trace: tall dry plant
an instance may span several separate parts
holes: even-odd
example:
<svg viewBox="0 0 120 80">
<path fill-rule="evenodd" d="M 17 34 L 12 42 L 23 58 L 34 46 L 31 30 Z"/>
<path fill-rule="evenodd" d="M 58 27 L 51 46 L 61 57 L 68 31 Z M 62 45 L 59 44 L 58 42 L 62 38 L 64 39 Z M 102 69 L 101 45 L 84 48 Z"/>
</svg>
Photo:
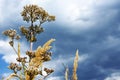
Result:
<svg viewBox="0 0 120 80">
<path fill-rule="evenodd" d="M 33 50 L 33 45 L 37 40 L 37 35 L 44 31 L 42 24 L 46 22 L 50 22 L 55 20 L 55 16 L 50 15 L 41 7 L 36 6 L 38 5 L 28 5 L 24 6 L 22 13 L 21 11 L 21 14 L 22 18 L 23 16 L 23 20 L 30 24 L 30 26 L 22 26 L 21 25 L 20 30 L 23 36 L 25 36 L 26 40 L 30 43 L 30 49 L 25 51 L 27 52 L 25 54 L 29 57 L 22 57 L 21 54 L 21 48 L 19 40 L 20 39 L 20 35 L 18 35 L 16 30 L 12 29 L 4 31 L 3 34 L 9 37 L 10 39 L 9 43 L 11 47 L 12 47 L 15 52 L 17 56 L 16 60 L 17 60 L 18 63 L 10 63 L 9 67 L 7 67 L 13 71 L 13 73 L 9 75 L 6 79 L 7 80 L 12 80 L 12 78 L 16 77 L 16 80 L 34 80 L 37 75 L 41 75 L 43 77 L 39 79 L 42 80 L 43 80 L 55 70 L 46 68 L 42 69 L 42 65 L 43 63 L 51 60 L 51 58 L 52 52 L 51 54 L 50 49 L 53 47 L 51 46 L 50 46 L 53 41 L 55 41 L 55 39 L 51 39 L 46 42 L 43 46 L 39 46 L 36 50 Z M 14 47 L 16 39 L 17 41 L 18 39 L 18 49 L 16 49 L 15 45 Z M 46 72 L 46 75 L 43 74 L 43 71 Z M 23 45 L 22 47 L 24 47 Z"/>
<path fill-rule="evenodd" d="M 78 80 L 77 75 L 78 62 L 79 55 L 78 54 L 78 49 L 76 52 L 75 60 L 74 58 L 73 70 L 72 80 Z"/>
<path fill-rule="evenodd" d="M 79 53 L 77 49 L 76 54 L 76 55 L 74 59 L 73 68 L 73 72 L 72 76 L 69 77 L 69 68 L 67 67 L 65 67 L 65 80 L 78 80 L 77 73 L 78 64 L 79 58 Z"/>
</svg>

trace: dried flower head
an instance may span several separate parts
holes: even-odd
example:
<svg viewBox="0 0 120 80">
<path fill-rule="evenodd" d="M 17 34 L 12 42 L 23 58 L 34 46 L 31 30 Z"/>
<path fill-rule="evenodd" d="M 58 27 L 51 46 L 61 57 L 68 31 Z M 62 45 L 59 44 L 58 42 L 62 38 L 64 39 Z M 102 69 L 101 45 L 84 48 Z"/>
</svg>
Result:
<svg viewBox="0 0 120 80">
<path fill-rule="evenodd" d="M 11 41 L 9 41 L 10 46 L 12 46 L 12 48 L 14 44 L 13 40 Z"/>
<path fill-rule="evenodd" d="M 9 63 L 11 64 L 7 67 L 12 70 L 13 70 L 15 74 L 23 68 L 19 66 L 15 63 Z"/>
<path fill-rule="evenodd" d="M 36 42 L 37 40 L 36 35 L 39 34 L 44 31 L 42 27 L 40 27 L 37 25 L 33 26 L 35 25 L 29 27 L 25 27 L 23 25 L 20 29 L 22 34 L 26 37 L 27 41 L 32 42 Z"/>
<path fill-rule="evenodd" d="M 19 57 L 15 59 L 19 62 L 26 63 L 27 61 L 26 62 L 27 57 L 25 57 L 21 58 L 23 57 Z"/>
<path fill-rule="evenodd" d="M 16 30 L 12 29 L 8 30 L 7 30 L 3 32 L 3 34 L 13 39 L 14 39 L 14 38 L 16 35 Z"/>
<path fill-rule="evenodd" d="M 22 17 L 23 15 L 23 20 L 28 21 L 26 22 L 31 22 L 32 23 L 38 20 L 39 20 L 40 24 L 41 24 L 47 21 L 54 21 L 55 20 L 55 16 L 52 16 L 47 13 L 42 7 L 38 7 L 37 5 L 26 5 L 23 10 L 21 14 Z"/>
<path fill-rule="evenodd" d="M 23 26 L 21 26 L 20 29 L 23 35 L 24 35 L 28 34 L 29 30 Z"/>
<path fill-rule="evenodd" d="M 35 56 L 35 52 L 31 51 L 26 51 L 26 56 L 27 54 L 30 58 L 34 58 Z"/>
<path fill-rule="evenodd" d="M 18 34 L 15 39 L 18 40 L 21 38 Z"/>
<path fill-rule="evenodd" d="M 50 74 L 55 71 L 52 69 L 44 68 L 44 71 L 48 74 Z"/>
<path fill-rule="evenodd" d="M 31 22 L 29 21 L 34 22 L 37 20 L 37 14 L 43 10 L 41 9 L 36 5 L 26 5 L 23 10 L 21 14 L 22 17 L 23 15 L 23 20 L 28 21 L 26 22 Z"/>
</svg>

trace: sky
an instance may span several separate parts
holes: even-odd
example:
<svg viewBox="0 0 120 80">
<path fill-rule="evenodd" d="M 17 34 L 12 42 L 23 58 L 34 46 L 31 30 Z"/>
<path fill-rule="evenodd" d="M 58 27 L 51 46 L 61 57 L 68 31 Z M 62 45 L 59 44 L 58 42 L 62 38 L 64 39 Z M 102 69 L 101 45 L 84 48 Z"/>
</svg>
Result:
<svg viewBox="0 0 120 80">
<path fill-rule="evenodd" d="M 0 76 L 6 76 L 10 74 L 12 72 L 6 67 L 8 66 L 10 62 L 16 62 L 15 60 L 16 56 L 14 52 L 8 43 L 9 39 L 3 36 L 2 33 L 4 30 L 13 28 L 19 30 L 18 28 L 23 25 L 29 25 L 25 22 L 24 22 L 20 14 L 23 8 L 26 4 L 36 4 L 39 6 L 44 8 L 48 13 L 56 16 L 56 21 L 48 23 L 44 23 L 42 26 L 44 27 L 45 31 L 39 35 L 38 36 L 38 40 L 34 45 L 34 51 L 38 46 L 42 45 L 48 40 L 55 37 L 56 41 L 52 44 L 53 48 L 50 50 L 53 52 L 52 59 L 50 62 L 45 63 L 45 66 L 56 69 L 55 70 L 55 72 L 49 76 L 50 77 L 46 80 L 64 80 L 64 73 L 65 69 L 64 68 L 63 63 L 68 66 L 71 72 L 72 72 L 73 65 L 73 61 L 75 56 L 75 53 L 78 48 L 79 52 L 79 64 L 77 72 L 78 78 L 78 80 L 120 80 L 120 63 L 119 65 L 120 59 L 120 0 L 0 0 L 0 33 L 1 31 L 0 38 Z M 21 48 L 23 55 L 22 53 L 23 57 L 25 55 L 25 51 L 29 49 L 29 45 L 25 38 L 21 38 Z"/>
</svg>

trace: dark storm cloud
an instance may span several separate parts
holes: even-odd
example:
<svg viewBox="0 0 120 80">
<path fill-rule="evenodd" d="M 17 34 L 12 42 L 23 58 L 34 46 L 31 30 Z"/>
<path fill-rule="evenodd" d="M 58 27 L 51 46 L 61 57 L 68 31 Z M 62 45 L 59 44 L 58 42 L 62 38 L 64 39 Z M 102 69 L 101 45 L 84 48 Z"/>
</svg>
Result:
<svg viewBox="0 0 120 80">
<path fill-rule="evenodd" d="M 40 42 L 44 43 L 43 41 L 49 40 L 50 38 L 54 38 L 56 39 L 55 43 L 54 43 L 57 49 L 53 55 L 57 61 L 58 57 L 58 56 L 62 55 L 63 59 L 66 58 L 73 57 L 75 54 L 75 50 L 78 49 L 79 49 L 80 53 L 80 56 L 85 54 L 89 56 L 87 60 L 83 63 L 79 63 L 78 74 L 79 79 L 88 80 L 94 80 L 94 79 L 98 80 L 102 80 L 108 75 L 114 71 L 112 70 L 118 70 L 120 69 L 119 67 L 120 65 L 118 64 L 120 61 L 119 57 L 120 55 L 120 49 L 119 51 L 120 45 L 120 41 L 119 43 L 120 38 L 118 33 L 120 32 L 118 28 L 119 28 L 119 25 L 116 24 L 119 23 L 115 21 L 107 26 L 102 27 L 104 28 L 95 29 L 95 30 L 93 29 L 86 31 L 81 32 L 77 34 L 73 34 L 68 31 L 65 29 L 61 27 L 56 27 L 57 25 L 49 27 L 46 28 L 45 32 L 40 35 L 39 39 L 37 44 L 42 43 Z M 71 63 L 68 63 L 69 66 L 72 70 L 72 67 Z"/>
<path fill-rule="evenodd" d="M 62 26 L 61 28 L 57 25 L 51 28 L 50 27 L 46 29 L 48 32 L 46 30 L 46 34 L 43 33 L 44 37 L 48 38 L 52 37 L 57 39 L 56 40 L 55 44 L 57 48 L 56 53 L 58 55 L 54 56 L 56 57 L 60 55 L 63 55 L 64 59 L 67 55 L 68 57 L 72 54 L 73 55 L 76 49 L 79 49 L 80 53 L 80 55 L 86 54 L 90 56 L 89 57 L 85 62 L 86 63 L 79 63 L 78 74 L 79 79 L 86 80 L 103 80 L 110 74 L 115 71 L 120 70 L 120 63 L 119 65 L 120 60 L 119 56 L 120 56 L 120 35 L 120 22 L 119 24 L 120 18 L 120 14 L 119 16 L 120 11 L 119 9 L 120 7 L 117 2 L 115 5 L 107 6 L 102 7 L 98 8 L 95 14 L 102 15 L 102 16 L 97 16 L 99 20 L 98 21 L 96 17 L 97 24 L 95 26 L 97 26 L 85 31 L 79 32 L 77 34 L 71 33 L 73 31 L 68 31 L 65 27 L 65 30 Z M 104 16 L 108 16 L 106 15 L 111 15 L 108 17 L 104 17 Z M 72 68 L 71 66 L 70 68 Z M 102 14 L 103 13 L 105 14 Z"/>
<path fill-rule="evenodd" d="M 78 72 L 78 76 L 80 80 L 103 80 L 110 74 L 115 71 L 120 70 L 120 63 L 119 65 L 120 60 L 119 55 L 120 57 L 120 4 L 119 0 L 111 1 L 114 3 L 111 3 L 107 1 L 100 1 L 104 3 L 98 4 L 96 4 L 92 10 L 92 15 L 89 17 L 79 17 L 75 20 L 81 20 L 95 23 L 95 24 L 91 26 L 94 26 L 90 28 L 79 32 L 73 33 L 73 30 L 71 29 L 66 28 L 65 26 L 69 26 L 70 25 L 61 26 L 59 23 L 59 26 L 56 22 L 55 25 L 52 22 L 49 26 L 49 22 L 47 25 L 43 25 L 45 28 L 45 32 L 40 34 L 38 37 L 38 39 L 37 43 L 34 44 L 34 49 L 35 49 L 40 45 L 41 45 L 51 38 L 55 38 L 57 40 L 52 44 L 56 46 L 56 50 L 53 55 L 54 60 L 57 60 L 59 56 L 61 56 L 67 60 L 70 57 L 74 57 L 76 49 L 79 49 L 80 52 L 79 55 L 88 55 L 88 58 L 84 61 L 86 62 L 79 62 Z M 71 70 L 72 68 L 72 67 L 71 63 L 68 63 L 68 64 Z M 57 76 L 58 75 L 63 75 L 58 72 Z M 15 23 L 16 27 L 18 24 Z M 86 24 L 86 26 L 90 26 L 88 25 Z"/>
</svg>

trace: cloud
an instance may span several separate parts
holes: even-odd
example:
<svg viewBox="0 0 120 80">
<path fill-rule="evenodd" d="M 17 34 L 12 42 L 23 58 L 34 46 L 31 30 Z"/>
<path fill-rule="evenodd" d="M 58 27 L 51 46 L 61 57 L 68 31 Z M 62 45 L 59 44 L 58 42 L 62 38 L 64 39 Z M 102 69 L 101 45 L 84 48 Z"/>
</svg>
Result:
<svg viewBox="0 0 120 80">
<path fill-rule="evenodd" d="M 3 73 L 2 76 L 4 79 L 5 80 L 5 78 L 6 78 L 12 73 Z"/>
<path fill-rule="evenodd" d="M 70 63 L 70 67 L 72 66 L 72 62 L 74 58 L 74 54 L 76 49 L 79 49 L 80 53 L 80 59 L 82 59 L 79 63 L 78 71 L 79 79 L 86 80 L 100 80 L 109 79 L 106 76 L 110 78 L 112 77 L 112 74 L 115 70 L 120 70 L 119 64 L 120 60 L 119 56 L 120 50 L 120 33 L 120 23 L 119 25 L 120 17 L 119 13 L 120 11 L 120 4 L 119 6 L 120 1 L 118 0 L 89 0 L 61 0 L 63 1 L 55 0 L 25 0 L 19 1 L 13 0 L 9 1 L 5 0 L 1 0 L 0 11 L 0 19 L 1 17 L 0 24 L 1 30 L 12 25 L 14 25 L 12 27 L 24 24 L 20 15 L 20 13 L 22 9 L 25 4 L 33 3 L 43 7 L 51 14 L 55 15 L 56 19 L 55 23 L 44 25 L 45 26 L 51 26 L 49 27 L 45 27 L 45 32 L 38 37 L 38 41 L 34 45 L 35 50 L 39 45 L 44 43 L 45 41 L 50 39 L 51 37 L 56 39 L 55 45 L 53 45 L 53 49 L 52 50 L 54 54 L 53 55 L 53 61 L 44 64 L 48 67 L 57 69 L 55 70 L 56 75 L 52 75 L 52 77 L 58 77 L 62 75 L 64 75 L 64 73 L 60 73 L 59 71 L 63 70 L 62 67 L 62 62 L 66 64 Z M 5 40 L 0 40 L 1 51 L 0 52 L 2 54 L 6 55 L 2 57 L 6 58 L 5 59 L 10 57 L 6 53 L 10 52 L 13 54 L 14 52 L 10 51 L 13 49 L 9 49 L 6 45 L 8 40 L 4 41 Z M 5 2 L 9 3 L 8 7 L 7 8 Z M 110 76 L 107 75 L 111 74 Z M 23 44 L 26 45 L 26 43 Z M 8 13 L 9 10 L 9 15 Z M 58 71 L 59 73 L 56 72 Z"/>
<path fill-rule="evenodd" d="M 55 74 L 57 74 L 62 73 L 64 76 L 64 66 L 62 65 L 64 62 L 65 65 L 69 65 L 73 64 L 74 59 L 75 55 L 75 53 L 73 57 L 72 55 L 70 58 L 66 56 L 66 58 L 62 58 L 62 56 L 55 56 L 59 58 L 54 58 L 50 61 L 43 64 L 45 65 L 42 67 L 46 67 L 51 68 L 55 70 L 54 75 L 52 75 L 50 76 L 52 80 L 53 79 L 57 78 L 60 76 L 56 77 L 55 78 Z M 6 63 L 16 62 L 17 55 L 15 53 L 12 49 L 10 45 L 9 44 L 9 40 L 0 40 L 0 45 L 1 43 L 0 47 L 1 49 L 0 54 L 4 55 L 3 56 L 2 59 L 5 60 Z M 21 43 L 21 51 L 22 49 L 21 53 L 23 53 L 22 56 L 25 56 L 25 50 L 28 50 L 28 47 L 26 43 L 22 42 Z M 88 57 L 88 55 L 83 55 L 85 54 L 81 55 L 80 54 L 79 63 L 82 63 L 86 61 Z M 17 42 L 15 42 L 16 46 L 15 47 L 17 50 Z M 52 49 L 53 52 L 56 53 L 56 50 Z M 54 46 L 54 47 L 58 48 L 55 46 Z M 60 71 L 63 70 L 63 72 Z"/>
<path fill-rule="evenodd" d="M 120 65 L 118 64 L 120 60 L 118 56 L 119 56 L 120 49 L 119 51 L 120 45 L 119 47 L 120 43 L 120 41 L 119 43 L 120 38 L 117 38 L 108 36 L 104 41 L 95 43 L 96 44 L 91 43 L 91 45 L 89 42 L 88 46 L 89 44 L 90 50 L 89 52 L 88 50 L 89 58 L 85 62 L 79 65 L 80 66 L 82 67 L 77 70 L 82 72 L 78 73 L 80 74 L 79 78 L 81 78 L 85 80 L 89 80 L 90 79 L 95 80 L 93 79 L 102 80 L 105 78 L 106 78 L 106 76 L 114 72 L 114 71 L 118 71 L 120 69 L 119 67 Z M 89 74 L 90 75 L 86 77 L 85 74 Z M 90 45 L 94 46 L 92 48 Z M 112 80 L 114 79 L 109 79 Z"/>
<path fill-rule="evenodd" d="M 63 80 L 65 78 L 62 76 L 50 76 L 50 75 L 45 79 L 48 80 Z M 36 76 L 35 80 L 37 80 L 41 78 L 40 76 Z"/>
<path fill-rule="evenodd" d="M 120 80 L 120 73 L 118 72 L 114 73 L 111 74 L 111 75 L 104 79 L 105 80 Z"/>
<path fill-rule="evenodd" d="M 0 14 L 3 16 L 0 16 L 1 20 L 0 22 L 3 23 L 0 25 L 4 26 L 7 25 L 5 26 L 13 25 L 9 23 L 11 22 L 16 22 L 18 24 L 23 23 L 22 18 L 20 15 L 20 11 L 21 12 L 24 5 L 29 4 L 36 4 L 44 8 L 51 14 L 55 15 L 56 17 L 56 24 L 61 25 L 61 27 L 65 27 L 70 30 L 72 29 L 73 32 L 78 32 L 83 30 L 90 29 L 96 27 L 100 27 L 105 25 L 102 24 L 109 24 L 119 13 L 119 11 L 117 7 L 119 7 L 120 6 L 115 6 L 120 2 L 117 0 L 111 0 L 113 1 L 105 0 L 107 1 L 101 0 L 96 1 L 94 0 L 88 0 L 90 1 L 82 0 L 68 0 L 64 1 L 54 0 L 26 0 L 18 1 L 14 0 L 10 1 L 5 0 L 1 0 L 1 9 Z M 8 7 L 6 6 L 5 2 L 9 3 Z M 8 23 L 9 24 L 2 24 L 4 23 Z M 9 14 L 6 13 L 9 11 Z M 14 2 L 16 3 L 13 3 Z M 65 26 L 66 25 L 68 26 Z"/>
<path fill-rule="evenodd" d="M 59 58 L 53 59 L 50 61 L 43 64 L 43 67 L 51 68 L 55 70 L 54 74 L 56 74 L 60 73 L 64 74 L 64 68 L 63 64 L 66 64 L 64 65 L 69 66 L 70 69 L 73 65 L 75 55 L 74 57 L 67 57 L 66 55 L 66 58 L 62 58 L 62 56 L 55 56 Z M 83 63 L 86 62 L 87 58 L 88 60 L 88 55 L 80 55 L 79 58 L 79 63 Z M 52 64 L 52 65 L 51 66 L 51 64 Z M 72 65 L 72 66 L 71 67 L 71 65 Z M 62 73 L 62 71 L 63 71 L 63 72 Z"/>
<path fill-rule="evenodd" d="M 55 11 L 57 12 L 54 12 L 57 18 L 56 22 L 60 25 L 64 27 L 67 27 L 69 31 L 70 30 L 72 29 L 72 31 L 76 32 L 88 29 L 93 29 L 97 27 L 97 28 L 100 27 L 106 27 L 103 25 L 107 24 L 106 25 L 110 23 L 115 17 L 116 19 L 116 15 L 117 17 L 119 13 L 119 9 L 116 7 L 115 6 L 120 2 L 117 0 L 112 1 L 106 0 L 107 1 L 101 0 L 96 1 L 94 0 L 88 0 L 90 1 L 82 0 L 75 0 L 73 1 L 74 0 L 59 1 L 57 0 L 53 2 L 51 0 L 51 4 L 54 3 L 56 3 L 49 7 L 50 8 L 54 11 L 53 9 L 55 8 L 56 9 Z M 65 26 L 66 25 L 68 26 Z"/>
<path fill-rule="evenodd" d="M 63 80 L 64 79 L 64 73 L 65 73 L 65 66 L 67 67 L 68 66 L 71 69 L 71 67 L 73 67 L 74 58 L 76 56 L 68 58 L 66 57 L 66 58 L 63 58 L 59 56 L 57 59 L 53 59 L 50 61 L 43 64 L 43 68 L 46 67 L 51 69 L 54 69 L 54 73 L 52 73 L 50 76 L 48 76 L 47 80 Z M 87 55 L 81 55 L 81 56 L 79 56 L 79 63 L 83 63 L 86 62 L 87 59 L 88 59 L 88 56 Z M 37 76 L 37 78 L 36 79 L 38 79 L 40 76 Z M 63 65 L 63 64 L 65 64 Z M 64 66 L 64 65 L 66 65 Z M 70 70 L 71 71 L 71 70 Z M 61 74 L 61 75 L 60 74 Z"/>
<path fill-rule="evenodd" d="M 1 49 L 0 50 L 0 54 L 4 55 L 3 56 L 2 59 L 4 59 L 6 63 L 7 61 L 7 63 L 14 62 L 18 62 L 16 61 L 17 55 L 9 44 L 9 40 L 0 40 L 0 45 L 1 43 L 0 47 Z M 21 56 L 24 56 L 25 54 L 25 50 L 28 50 L 29 49 L 26 43 L 22 42 L 21 43 Z M 15 44 L 16 51 L 17 49 L 17 44 L 19 43 L 15 42 L 14 44 Z"/>
<path fill-rule="evenodd" d="M 48 77 L 50 78 L 46 80 L 63 80 L 63 77 Z"/>
<path fill-rule="evenodd" d="M 43 2 L 44 4 L 44 0 L 38 0 L 40 1 L 36 0 L 32 1 L 34 0 L 25 0 L 19 1 L 13 0 L 9 1 L 5 0 L 0 0 L 1 5 L 0 6 L 1 7 L 0 11 L 0 15 L 3 15 L 1 16 L 0 17 L 1 19 L 0 20 L 1 26 L 0 27 L 3 28 L 4 27 L 5 29 L 6 26 L 10 26 L 14 27 L 15 25 L 13 24 L 18 24 L 23 23 L 23 22 L 22 18 L 20 14 L 23 8 L 26 4 L 34 4 L 41 3 L 39 4 L 44 5 Z M 9 6 L 6 6 L 7 3 Z M 8 24 L 5 24 L 6 23 Z"/>
</svg>

